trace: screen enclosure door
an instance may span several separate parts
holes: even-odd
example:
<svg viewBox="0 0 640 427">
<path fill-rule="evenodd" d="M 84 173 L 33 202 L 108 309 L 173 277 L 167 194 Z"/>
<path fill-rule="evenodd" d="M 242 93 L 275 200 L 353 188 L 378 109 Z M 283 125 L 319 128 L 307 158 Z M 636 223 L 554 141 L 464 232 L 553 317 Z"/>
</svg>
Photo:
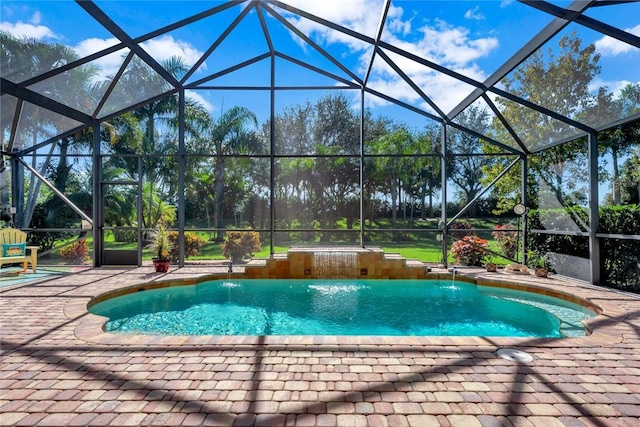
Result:
<svg viewBox="0 0 640 427">
<path fill-rule="evenodd" d="M 112 182 L 102 184 L 102 211 L 103 227 L 101 227 L 102 239 L 101 265 L 133 265 L 137 266 L 141 265 L 142 247 L 141 230 L 139 225 L 140 205 L 139 184 L 135 182 Z"/>
</svg>

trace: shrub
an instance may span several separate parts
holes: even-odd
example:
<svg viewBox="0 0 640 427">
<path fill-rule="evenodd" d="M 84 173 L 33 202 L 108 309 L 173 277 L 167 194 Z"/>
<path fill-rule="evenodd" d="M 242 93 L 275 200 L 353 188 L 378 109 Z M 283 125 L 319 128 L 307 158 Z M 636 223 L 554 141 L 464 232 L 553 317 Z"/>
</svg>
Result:
<svg viewBox="0 0 640 427">
<path fill-rule="evenodd" d="M 67 246 L 60 249 L 59 252 L 60 259 L 66 264 L 75 265 L 80 264 L 84 264 L 89 258 L 89 252 L 87 243 L 85 239 L 77 241 L 73 244 Z"/>
<path fill-rule="evenodd" d="M 474 236 L 477 234 L 472 229 L 474 228 L 472 224 L 468 222 L 460 222 L 452 224 L 449 228 L 449 234 L 453 237 L 458 238 L 456 239 L 461 239 L 466 236 Z"/>
<path fill-rule="evenodd" d="M 222 243 L 223 255 L 224 256 L 234 262 L 240 261 L 246 257 L 250 257 L 257 251 L 262 249 L 258 232 L 254 231 L 226 231 L 225 241 Z"/>
<path fill-rule="evenodd" d="M 193 232 L 184 232 L 185 253 L 185 257 L 195 256 L 199 254 L 201 249 L 206 243 L 205 239 L 201 237 L 197 234 Z M 179 248 L 178 243 L 178 232 L 174 231 L 170 232 L 168 236 L 171 248 L 170 255 L 173 260 L 178 259 L 178 252 Z"/>
<path fill-rule="evenodd" d="M 460 240 L 453 243 L 450 251 L 454 258 L 456 263 L 469 266 L 473 265 L 477 266 L 481 266 L 486 253 L 485 248 L 489 247 L 487 241 L 476 236 L 465 236 Z"/>
<path fill-rule="evenodd" d="M 27 240 L 31 245 L 38 246 L 41 251 L 48 251 L 54 248 L 56 241 L 66 238 L 72 237 L 72 235 L 66 233 L 25 231 L 27 232 Z M 47 221 L 49 213 L 41 204 L 37 204 L 34 210 L 30 226 L 35 230 L 52 227 Z"/>
<path fill-rule="evenodd" d="M 584 224 L 589 224 L 589 217 L 586 209 L 578 206 L 568 206 L 564 208 L 544 209 L 533 209 L 528 212 L 527 217 L 527 221 L 530 229 L 537 229 L 573 231 L 576 226 L 582 231 L 588 231 Z"/>
<path fill-rule="evenodd" d="M 601 280 L 602 286 L 620 289 L 635 292 L 640 292 L 640 241 L 633 239 L 624 239 L 601 237 L 600 242 Z M 589 239 L 585 236 L 575 236 L 555 234 L 530 233 L 527 242 L 528 250 L 541 254 L 552 252 L 558 254 L 566 254 L 587 259 L 590 258 Z M 599 215 L 600 217 L 598 233 L 640 235 L 640 206 L 634 205 L 600 207 Z M 584 222 L 588 223 L 588 217 L 584 211 L 574 208 L 565 210 L 533 210 L 529 212 L 527 225 L 529 229 L 542 229 L 563 230 L 562 223 L 555 219 L 568 214 L 573 217 L 577 217 Z"/>
<path fill-rule="evenodd" d="M 601 260 L 601 283 L 605 286 L 632 292 L 640 293 L 640 241 L 634 240 L 626 240 L 610 238 L 604 238 L 600 240 Z"/>
<path fill-rule="evenodd" d="M 533 233 L 529 233 L 527 240 L 527 251 L 532 251 L 541 255 L 551 252 L 571 255 L 583 258 L 589 258 L 589 251 L 588 238 L 583 236 L 576 236 L 557 234 Z M 583 217 L 582 211 L 578 209 L 555 209 L 551 210 L 530 210 L 527 217 L 527 229 L 532 230 L 536 229 L 561 230 L 566 229 L 563 223 L 562 216 L 566 219 L 568 214 L 572 214 L 574 218 L 588 222 L 588 217 Z"/>
<path fill-rule="evenodd" d="M 624 206 L 608 206 L 600 209 L 600 223 L 599 232 L 603 233 L 636 235 L 640 234 L 640 205 L 626 205 Z"/>
<path fill-rule="evenodd" d="M 631 239 L 602 238 L 600 242 L 602 275 L 601 279 L 605 286 L 640 293 L 640 241 Z M 624 206 L 609 206 L 600 209 L 600 225 L 599 232 L 603 233 L 635 235 L 640 235 L 640 205 L 626 205 Z"/>
<path fill-rule="evenodd" d="M 515 259 L 516 254 L 518 250 L 518 232 L 516 227 L 512 224 L 499 225 L 499 224 L 494 227 L 495 232 L 492 232 L 492 236 L 497 242 L 504 256 L 511 259 Z"/>
<path fill-rule="evenodd" d="M 116 228 L 113 230 L 114 238 L 115 242 L 119 242 L 130 243 L 137 242 L 138 238 L 138 234 L 136 230 L 130 229 L 126 229 Z"/>
</svg>

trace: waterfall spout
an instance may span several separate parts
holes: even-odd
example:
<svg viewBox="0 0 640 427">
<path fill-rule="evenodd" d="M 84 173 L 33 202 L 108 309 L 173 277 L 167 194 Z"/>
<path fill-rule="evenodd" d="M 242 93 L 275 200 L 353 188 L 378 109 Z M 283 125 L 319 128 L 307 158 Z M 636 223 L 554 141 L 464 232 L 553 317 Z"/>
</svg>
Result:
<svg viewBox="0 0 640 427">
<path fill-rule="evenodd" d="M 313 261 L 313 269 L 317 277 L 330 278 L 348 278 L 357 277 L 356 272 L 358 265 L 358 253 L 353 251 L 327 250 L 314 252 Z"/>
</svg>

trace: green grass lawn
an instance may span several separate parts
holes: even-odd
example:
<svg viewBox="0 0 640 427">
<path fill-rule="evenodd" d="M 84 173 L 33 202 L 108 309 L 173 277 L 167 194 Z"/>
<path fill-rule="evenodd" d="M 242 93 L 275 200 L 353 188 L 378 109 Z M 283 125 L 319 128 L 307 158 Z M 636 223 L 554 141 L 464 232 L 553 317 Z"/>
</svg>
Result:
<svg viewBox="0 0 640 427">
<path fill-rule="evenodd" d="M 442 259 L 442 244 L 436 238 L 438 233 L 432 229 L 437 226 L 437 220 L 422 221 L 413 224 L 414 231 L 408 232 L 376 231 L 376 228 L 391 228 L 391 221 L 384 219 L 371 224 L 374 228 L 366 231 L 367 241 L 365 247 L 379 247 L 387 253 L 396 253 L 408 259 L 414 259 L 428 263 L 440 263 Z M 188 258 L 188 260 L 224 260 L 221 243 L 210 240 L 213 235 L 211 232 L 197 232 L 206 242 L 198 255 Z M 477 230 L 478 236 L 489 241 L 489 249 L 500 253 L 498 242 L 490 235 L 495 225 L 507 221 L 493 218 L 490 219 L 462 220 L 471 223 Z M 131 243 L 116 242 L 113 233 L 107 233 L 105 237 L 105 249 L 122 249 L 137 250 L 137 242 Z M 287 242 L 280 241 L 274 248 L 275 253 L 286 253 L 291 246 L 297 246 L 301 244 L 300 233 L 294 231 L 289 234 L 291 240 Z M 355 232 L 345 233 L 341 230 L 337 230 L 333 237 L 344 240 L 327 244 L 359 246 L 359 241 L 350 244 L 348 240 Z M 64 245 L 75 240 L 75 237 L 69 239 L 56 242 L 54 249 L 47 258 L 55 263 L 60 263 L 56 248 L 60 248 Z M 263 242 L 262 250 L 253 254 L 254 259 L 266 258 L 270 256 L 269 242 Z M 511 262 L 503 258 L 489 254 L 484 261 L 504 265 Z M 143 260 L 150 260 L 153 255 L 150 249 L 143 248 Z M 447 245 L 448 263 L 454 263 L 453 258 L 449 252 L 453 239 L 448 239 Z M 320 233 L 316 233 L 316 242 L 305 242 L 305 245 L 326 245 L 319 242 Z M 86 242 L 92 250 L 92 238 L 88 237 Z"/>
</svg>

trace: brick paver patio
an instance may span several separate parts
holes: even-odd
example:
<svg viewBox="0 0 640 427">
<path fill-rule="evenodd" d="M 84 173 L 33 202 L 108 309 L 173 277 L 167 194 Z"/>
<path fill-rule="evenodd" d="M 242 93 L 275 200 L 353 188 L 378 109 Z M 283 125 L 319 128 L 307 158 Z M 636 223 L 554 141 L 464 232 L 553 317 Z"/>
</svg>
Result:
<svg viewBox="0 0 640 427">
<path fill-rule="evenodd" d="M 0 287 L 1 351 L 0 364 L 0 424 L 28 426 L 132 425 L 319 426 L 640 426 L 640 298 L 555 279 L 522 278 L 584 297 L 601 306 L 604 312 L 589 323 L 593 335 L 568 339 L 449 338 L 435 337 L 160 337 L 123 336 L 101 332 L 102 319 L 86 313 L 86 302 L 94 295 L 126 285 L 213 273 L 214 267 L 172 268 L 168 276 L 151 272 L 151 266 L 132 269 L 93 269 L 42 283 Z M 535 356 L 527 365 L 499 358 L 495 351 L 505 347 L 517 348 Z"/>
</svg>

